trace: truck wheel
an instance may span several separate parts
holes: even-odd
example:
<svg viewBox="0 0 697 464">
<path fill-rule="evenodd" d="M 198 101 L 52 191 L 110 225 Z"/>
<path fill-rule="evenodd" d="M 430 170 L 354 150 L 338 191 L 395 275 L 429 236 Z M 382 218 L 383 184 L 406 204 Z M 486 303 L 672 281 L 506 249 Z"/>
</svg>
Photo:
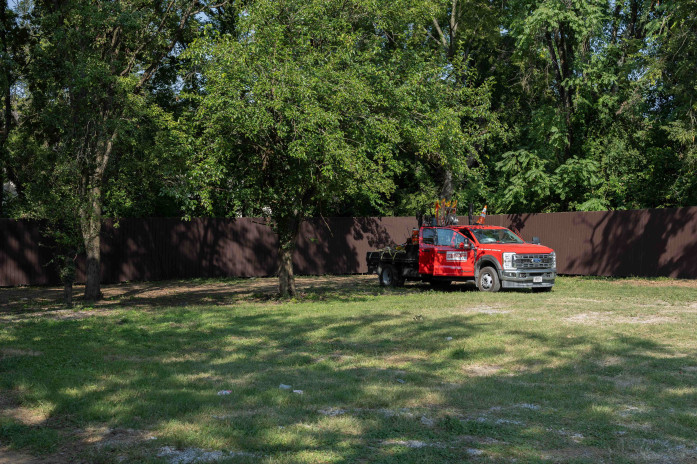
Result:
<svg viewBox="0 0 697 464">
<path fill-rule="evenodd" d="M 477 281 L 477 286 L 480 291 L 491 292 L 498 292 L 501 286 L 498 274 L 494 268 L 488 266 L 481 269 Z"/>
<path fill-rule="evenodd" d="M 379 281 L 381 286 L 397 286 L 399 280 L 394 266 L 388 264 L 383 267 L 379 277 Z"/>
</svg>

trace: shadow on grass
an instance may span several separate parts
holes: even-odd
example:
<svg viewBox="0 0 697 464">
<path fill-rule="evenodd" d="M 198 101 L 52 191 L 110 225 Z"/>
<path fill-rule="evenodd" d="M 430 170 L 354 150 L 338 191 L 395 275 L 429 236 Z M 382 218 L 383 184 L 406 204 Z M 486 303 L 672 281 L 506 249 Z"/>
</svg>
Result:
<svg viewBox="0 0 697 464">
<path fill-rule="evenodd" d="M 235 278 L 231 279 L 197 279 L 154 282 L 139 282 L 103 286 L 104 298 L 97 302 L 86 304 L 82 298 L 83 286 L 75 286 L 75 297 L 76 309 L 102 309 L 130 307 L 140 307 L 155 308 L 203 305 L 226 305 L 249 302 L 287 301 L 278 298 L 277 289 L 278 282 L 276 278 Z M 355 301 L 369 295 L 385 293 L 373 280 L 363 276 L 328 276 L 326 277 L 297 277 L 298 295 L 294 301 Z M 15 314 L 29 314 L 43 311 L 64 309 L 62 302 L 62 288 L 51 287 L 0 288 L 0 315 Z"/>
<path fill-rule="evenodd" d="M 42 356 L 11 356 L 0 359 L 0 389 L 17 393 L 27 405 L 52 405 L 46 422 L 21 429 L 25 441 L 51 430 L 84 429 L 91 426 L 160 431 L 156 443 L 143 443 L 143 452 L 155 457 L 159 446 L 244 450 L 284 462 L 311 461 L 312 452 L 334 462 L 461 462 L 482 452 L 501 462 L 513 457 L 523 461 L 538 462 L 545 453 L 555 462 L 634 461 L 638 453 L 661 453 L 659 461 L 674 460 L 685 442 L 695 442 L 695 373 L 687 367 L 697 366 L 697 359 L 674 353 L 670 348 L 645 339 L 616 333 L 608 340 L 589 335 L 544 333 L 532 327 L 506 330 L 467 314 L 417 320 L 396 310 L 338 316 L 324 313 L 298 313 L 286 306 L 239 312 L 233 307 L 202 311 L 180 308 L 157 313 L 75 320 L 37 320 L 19 324 L 6 331 L 5 340 L 28 344 Z M 513 367 L 495 366 L 485 373 L 468 374 L 462 365 L 483 364 L 510 346 L 531 346 L 531 354 Z M 28 446 L 3 427 L 0 439 L 18 447 Z M 115 462 L 121 450 L 107 447 L 100 451 L 103 462 Z M 304 390 L 302 395 L 278 389 L 280 383 Z M 476 340 L 498 333 L 499 343 L 487 344 Z M 333 418 L 318 412 L 328 407 L 344 412 Z M 218 390 L 231 390 L 229 395 L 217 396 Z M 458 343 L 444 344 L 446 336 Z"/>
<path fill-rule="evenodd" d="M 75 310 L 103 310 L 123 308 L 157 308 L 207 305 L 211 306 L 230 305 L 242 303 L 275 302 L 282 303 L 289 301 L 278 298 L 276 278 L 236 278 L 232 279 L 198 279 L 155 282 L 141 282 L 103 286 L 104 299 L 94 303 L 85 303 L 82 298 L 82 286 L 75 286 Z M 454 293 L 478 291 L 472 282 L 455 283 L 445 288 L 434 288 L 429 283 L 409 282 L 403 288 L 383 288 L 378 285 L 376 276 L 359 276 L 297 277 L 298 295 L 291 302 L 312 302 L 316 301 L 335 302 L 366 301 L 366 298 L 381 294 L 406 293 L 433 291 Z M 31 315 L 44 312 L 66 310 L 62 304 L 63 290 L 55 287 L 21 288 L 0 289 L 0 315 Z"/>
</svg>

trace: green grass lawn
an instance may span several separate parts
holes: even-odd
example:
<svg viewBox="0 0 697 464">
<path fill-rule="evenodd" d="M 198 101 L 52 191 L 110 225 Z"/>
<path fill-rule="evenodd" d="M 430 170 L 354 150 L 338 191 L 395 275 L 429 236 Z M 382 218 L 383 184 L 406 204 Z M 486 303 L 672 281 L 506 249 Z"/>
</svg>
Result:
<svg viewBox="0 0 697 464">
<path fill-rule="evenodd" d="M 243 296 L 251 280 L 214 281 L 233 293 L 209 303 L 204 289 L 198 299 L 167 300 L 169 307 L 125 291 L 99 307 L 71 311 L 46 311 L 28 301 L 25 310 L 0 312 L 0 449 L 85 462 L 182 463 L 198 459 L 226 463 L 287 463 L 596 462 L 697 462 L 697 283 L 666 280 L 626 280 L 559 278 L 552 293 L 506 292 L 486 295 L 463 285 L 442 293 L 417 284 L 394 290 L 379 288 L 375 277 L 341 277 L 341 286 L 320 278 L 300 278 L 301 297 L 289 302 L 277 301 L 262 291 Z M 278 388 L 280 384 L 289 385 L 303 394 Z"/>
</svg>

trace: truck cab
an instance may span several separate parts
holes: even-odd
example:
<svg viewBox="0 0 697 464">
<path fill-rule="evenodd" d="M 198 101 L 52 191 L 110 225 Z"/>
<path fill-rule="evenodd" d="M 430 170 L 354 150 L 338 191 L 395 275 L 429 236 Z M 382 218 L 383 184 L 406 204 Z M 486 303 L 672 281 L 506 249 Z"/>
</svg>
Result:
<svg viewBox="0 0 697 464">
<path fill-rule="evenodd" d="M 463 226 L 452 225 L 448 226 L 421 226 L 410 242 L 393 250 L 368 253 L 367 258 L 369 270 L 378 273 L 381 285 L 401 285 L 406 280 L 417 280 L 429 282 L 435 286 L 447 286 L 453 281 L 474 281 L 481 291 L 495 292 L 502 288 L 530 288 L 536 291 L 549 291 L 553 287 L 556 276 L 556 255 L 551 248 L 535 243 L 527 243 L 518 235 L 504 227 L 481 225 L 471 225 Z"/>
<path fill-rule="evenodd" d="M 475 252 L 474 278 L 480 290 L 491 291 L 497 291 L 496 285 L 502 288 L 530 288 L 540 291 L 549 291 L 554 286 L 556 275 L 556 255 L 553 249 L 536 243 L 527 243 L 518 235 L 506 228 L 495 226 L 474 225 L 461 227 L 462 233 L 473 240 Z"/>
</svg>

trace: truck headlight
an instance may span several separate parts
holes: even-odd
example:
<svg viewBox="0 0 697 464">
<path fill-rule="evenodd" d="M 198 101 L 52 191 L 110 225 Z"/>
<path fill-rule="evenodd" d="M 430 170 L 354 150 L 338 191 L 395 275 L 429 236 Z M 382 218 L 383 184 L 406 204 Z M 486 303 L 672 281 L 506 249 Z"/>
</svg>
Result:
<svg viewBox="0 0 697 464">
<path fill-rule="evenodd" d="M 552 268 L 556 268 L 556 253 L 554 252 L 553 251 L 550 255 L 552 259 Z"/>
<path fill-rule="evenodd" d="M 516 269 L 513 262 L 515 257 L 516 253 L 510 252 L 507 252 L 503 253 L 503 266 L 504 270 L 512 270 Z"/>
</svg>

